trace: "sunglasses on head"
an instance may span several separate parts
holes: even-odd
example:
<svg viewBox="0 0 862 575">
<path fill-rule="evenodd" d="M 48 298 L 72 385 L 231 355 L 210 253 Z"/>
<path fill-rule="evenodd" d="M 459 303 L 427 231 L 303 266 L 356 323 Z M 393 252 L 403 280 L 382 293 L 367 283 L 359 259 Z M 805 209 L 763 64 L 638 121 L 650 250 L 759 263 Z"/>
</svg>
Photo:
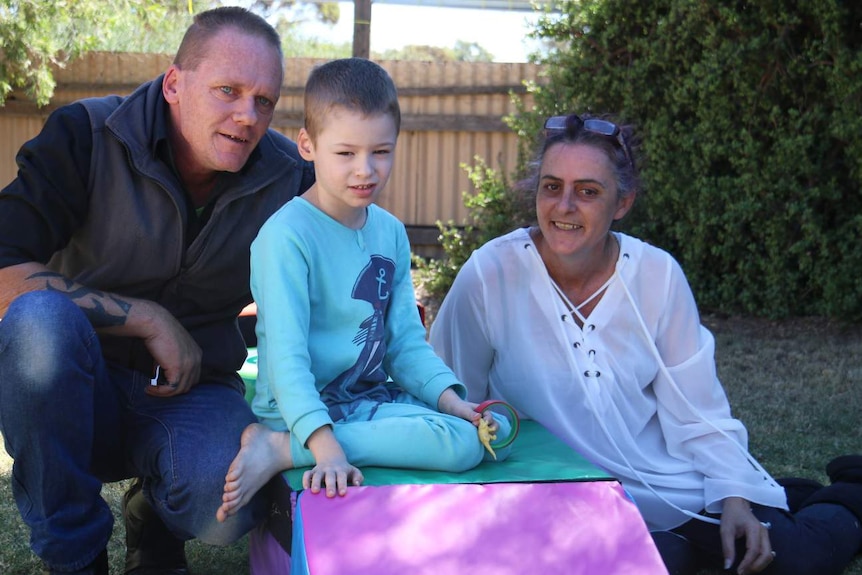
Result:
<svg viewBox="0 0 862 575">
<path fill-rule="evenodd" d="M 576 134 L 582 129 L 586 131 L 608 137 L 613 138 L 620 147 L 629 163 L 634 166 L 628 147 L 623 137 L 622 131 L 618 125 L 612 122 L 606 120 L 591 118 L 584 120 L 577 115 L 573 114 L 566 116 L 556 116 L 550 117 L 545 121 L 543 133 L 545 138 L 571 130 L 571 134 Z"/>
</svg>

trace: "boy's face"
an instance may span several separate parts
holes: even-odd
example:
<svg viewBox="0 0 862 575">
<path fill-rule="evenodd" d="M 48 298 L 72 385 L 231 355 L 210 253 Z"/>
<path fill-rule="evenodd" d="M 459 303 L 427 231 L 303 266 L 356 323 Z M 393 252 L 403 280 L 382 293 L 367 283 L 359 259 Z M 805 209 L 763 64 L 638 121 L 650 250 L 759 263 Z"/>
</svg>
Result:
<svg viewBox="0 0 862 575">
<path fill-rule="evenodd" d="M 303 197 L 345 226 L 357 229 L 364 225 L 366 208 L 376 200 L 389 178 L 393 165 L 397 134 L 394 119 L 385 113 L 368 116 L 339 107 L 332 110 L 321 124 L 321 128 L 314 141 L 304 129 L 299 134 L 298 143 L 301 156 L 314 162 L 317 182 Z"/>
</svg>

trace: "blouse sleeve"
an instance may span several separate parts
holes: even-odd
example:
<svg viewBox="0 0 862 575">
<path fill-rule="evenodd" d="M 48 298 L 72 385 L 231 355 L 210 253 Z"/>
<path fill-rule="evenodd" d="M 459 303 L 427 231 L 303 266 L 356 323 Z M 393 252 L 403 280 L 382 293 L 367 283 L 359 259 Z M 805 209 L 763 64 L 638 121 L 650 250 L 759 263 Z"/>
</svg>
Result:
<svg viewBox="0 0 862 575">
<path fill-rule="evenodd" d="M 474 254 L 462 267 L 444 300 L 432 324 L 430 332 L 430 342 L 436 351 L 467 387 L 467 400 L 475 402 L 481 402 L 489 397 L 489 377 L 494 355 L 485 318 L 486 308 L 486 294 L 477 262 Z"/>
<path fill-rule="evenodd" d="M 693 295 L 681 269 L 673 262 L 668 285 L 666 311 L 659 323 L 656 345 L 668 370 L 660 372 L 654 384 L 658 407 L 658 413 L 670 455 L 690 461 L 703 476 L 707 511 L 717 512 L 721 511 L 721 500 L 730 496 L 740 496 L 750 501 L 775 507 L 785 507 L 786 503 L 781 496 L 783 492 L 747 452 L 748 433 L 741 422 L 733 417 L 726 394 L 717 376 L 715 360 L 715 343 L 712 334 L 701 325 Z"/>
</svg>

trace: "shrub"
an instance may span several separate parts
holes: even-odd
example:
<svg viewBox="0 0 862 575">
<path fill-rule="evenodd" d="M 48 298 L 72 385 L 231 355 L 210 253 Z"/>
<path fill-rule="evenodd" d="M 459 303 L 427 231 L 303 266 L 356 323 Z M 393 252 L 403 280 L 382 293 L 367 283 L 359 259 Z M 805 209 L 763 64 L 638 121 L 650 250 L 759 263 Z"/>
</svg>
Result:
<svg viewBox="0 0 862 575">
<path fill-rule="evenodd" d="M 437 226 L 441 233 L 438 238 L 447 257 L 438 259 L 413 256 L 415 269 L 414 278 L 432 298 L 441 299 L 449 289 L 457 273 L 475 249 L 487 241 L 525 223 L 529 216 L 516 196 L 512 193 L 506 176 L 489 167 L 482 158 L 477 157 L 473 166 L 462 164 L 474 189 L 473 193 L 463 192 L 464 205 L 468 208 L 469 221 L 461 226 L 452 221 L 446 223 L 438 222 Z"/>
<path fill-rule="evenodd" d="M 862 215 L 862 3 L 827 0 L 793 0 L 713 2 L 698 0 L 656 0 L 648 3 L 623 0 L 561 1 L 558 12 L 542 16 L 532 36 L 543 39 L 551 49 L 537 61 L 545 66 L 547 80 L 530 88 L 537 105 L 509 120 L 519 135 L 535 134 L 541 117 L 570 112 L 612 113 L 636 126 L 642 140 L 642 177 L 647 191 L 624 223 L 624 229 L 671 252 L 683 266 L 701 306 L 707 310 L 772 317 L 822 315 L 855 320 L 862 318 L 862 243 L 860 239 Z M 486 204 L 471 218 L 487 238 L 484 218 L 496 210 Z"/>
</svg>

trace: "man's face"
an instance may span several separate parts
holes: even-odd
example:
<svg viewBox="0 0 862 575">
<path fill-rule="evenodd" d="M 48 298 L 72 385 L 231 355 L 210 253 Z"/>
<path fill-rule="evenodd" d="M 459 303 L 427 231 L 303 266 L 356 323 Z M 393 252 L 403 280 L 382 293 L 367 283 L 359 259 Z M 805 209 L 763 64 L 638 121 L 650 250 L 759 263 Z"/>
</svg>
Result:
<svg viewBox="0 0 862 575">
<path fill-rule="evenodd" d="M 237 172 L 242 168 L 270 125 L 282 82 L 282 64 L 277 51 L 262 39 L 244 34 L 236 29 L 229 28 L 221 31 L 206 43 L 206 55 L 195 70 L 170 67 L 165 77 L 163 92 L 171 107 L 172 139 L 178 169 L 185 177 L 202 176 L 215 171 Z"/>
</svg>

